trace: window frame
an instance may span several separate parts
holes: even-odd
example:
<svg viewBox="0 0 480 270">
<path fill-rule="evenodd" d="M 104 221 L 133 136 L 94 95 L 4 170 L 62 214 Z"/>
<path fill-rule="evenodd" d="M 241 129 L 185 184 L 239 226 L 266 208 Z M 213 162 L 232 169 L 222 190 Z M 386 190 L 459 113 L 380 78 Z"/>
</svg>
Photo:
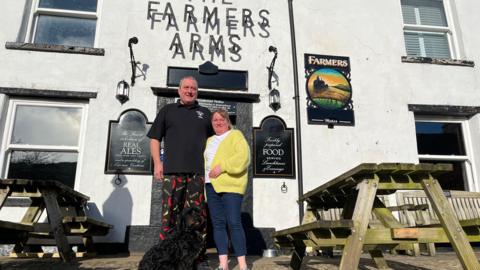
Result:
<svg viewBox="0 0 480 270">
<path fill-rule="evenodd" d="M 418 160 L 426 161 L 431 160 L 456 161 L 461 161 L 464 165 L 464 173 L 466 178 L 464 183 L 466 191 L 478 191 L 477 183 L 477 179 L 475 164 L 473 154 L 473 146 L 470 134 L 471 134 L 470 129 L 468 118 L 458 117 L 427 116 L 421 116 L 415 115 L 415 122 L 449 123 L 461 124 L 460 125 L 462 133 L 464 146 L 465 150 L 465 155 L 441 155 L 419 154 L 417 149 Z M 416 140 L 416 145 L 418 148 L 418 143 Z M 415 135 L 417 134 L 415 127 Z"/>
<path fill-rule="evenodd" d="M 30 150 L 39 151 L 46 151 L 72 153 L 77 153 L 77 163 L 74 182 L 74 189 L 79 189 L 79 181 L 81 178 L 81 172 L 84 148 L 84 144 L 86 133 L 86 128 L 88 112 L 88 102 L 82 101 L 57 101 L 37 99 L 19 98 L 11 98 L 8 102 L 8 106 L 2 139 L 2 142 L 0 156 L 0 174 L 2 178 L 6 178 L 9 171 L 10 159 L 12 151 L 26 151 Z M 15 120 L 17 108 L 19 106 L 59 107 L 78 108 L 82 109 L 77 145 L 73 146 L 45 145 L 16 144 L 11 142 Z"/>
<path fill-rule="evenodd" d="M 100 16 L 101 12 L 101 4 L 103 0 L 97 0 L 97 8 L 95 12 L 82 11 L 63 9 L 44 8 L 40 7 L 39 8 L 40 0 L 33 0 L 27 26 L 27 33 L 26 37 L 25 42 L 30 43 L 36 44 L 34 39 L 37 31 L 38 22 L 39 16 L 43 15 L 75 18 L 88 19 L 96 19 L 94 42 L 92 48 L 97 48 L 98 44 Z M 62 45 L 60 44 L 48 44 L 51 45 Z"/>
<path fill-rule="evenodd" d="M 403 33 L 414 33 L 437 34 L 445 34 L 447 38 L 450 54 L 450 59 L 460 59 L 460 54 L 458 40 L 456 36 L 456 31 L 454 26 L 454 22 L 452 10 L 452 5 L 451 0 L 431 0 L 434 1 L 438 1 L 442 2 L 443 9 L 445 16 L 447 26 L 439 26 L 423 25 L 409 24 L 405 23 L 405 20 L 403 16 L 403 12 L 401 12 L 402 21 L 403 27 Z M 425 52 L 425 47 L 419 49 L 421 54 L 422 55 L 418 56 L 411 55 L 411 57 L 425 57 L 438 58 L 436 57 L 426 56 L 424 50 Z M 405 51 L 405 55 L 407 55 L 406 45 L 404 40 Z M 399 7 L 402 8 L 402 6 Z"/>
</svg>

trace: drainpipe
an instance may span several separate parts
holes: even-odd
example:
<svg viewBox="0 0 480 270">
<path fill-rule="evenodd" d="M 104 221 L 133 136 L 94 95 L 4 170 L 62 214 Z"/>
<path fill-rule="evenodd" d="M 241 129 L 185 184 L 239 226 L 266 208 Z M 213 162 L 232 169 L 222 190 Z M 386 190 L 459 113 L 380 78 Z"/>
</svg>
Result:
<svg viewBox="0 0 480 270">
<path fill-rule="evenodd" d="M 296 137 L 297 159 L 298 185 L 298 192 L 299 200 L 303 193 L 303 186 L 302 155 L 301 132 L 300 110 L 299 91 L 297 63 L 297 56 L 296 47 L 295 32 L 292 0 L 288 0 L 289 17 L 291 38 L 293 67 L 294 87 L 295 110 L 296 126 Z M 299 224 L 301 224 L 304 215 L 304 211 L 303 202 L 299 202 Z"/>
</svg>

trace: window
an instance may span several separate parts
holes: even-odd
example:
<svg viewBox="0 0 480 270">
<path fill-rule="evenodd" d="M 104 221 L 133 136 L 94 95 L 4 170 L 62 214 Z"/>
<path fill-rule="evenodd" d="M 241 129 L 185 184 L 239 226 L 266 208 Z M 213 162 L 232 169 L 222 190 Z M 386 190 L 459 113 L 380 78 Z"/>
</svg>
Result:
<svg viewBox="0 0 480 270">
<path fill-rule="evenodd" d="M 4 165 L 1 176 L 8 178 L 21 178 L 37 180 L 49 179 L 61 182 L 73 188 L 77 174 L 79 157 L 86 111 L 86 104 L 82 103 L 47 102 L 23 100 L 10 100 L 6 126 L 4 132 L 1 157 Z"/>
<path fill-rule="evenodd" d="M 417 118 L 415 123 L 416 129 L 417 147 L 420 163 L 449 163 L 453 165 L 453 172 L 441 175 L 437 177 L 443 189 L 450 190 L 474 190 L 473 179 L 473 171 L 469 148 L 468 129 L 467 121 L 463 120 L 440 120 L 424 118 Z"/>
<path fill-rule="evenodd" d="M 454 44 L 451 26 L 449 22 L 446 6 L 448 0 L 401 0 L 402 11 L 404 27 L 404 37 L 407 55 L 410 56 L 439 58 L 446 58 L 451 59 L 456 57 L 456 53 L 454 53 Z"/>
<path fill-rule="evenodd" d="M 32 5 L 34 7 L 29 25 L 31 34 L 30 38 L 30 42 L 34 43 L 71 46 L 94 47 L 95 43 L 96 28 L 97 22 L 97 0 L 34 0 Z"/>
</svg>

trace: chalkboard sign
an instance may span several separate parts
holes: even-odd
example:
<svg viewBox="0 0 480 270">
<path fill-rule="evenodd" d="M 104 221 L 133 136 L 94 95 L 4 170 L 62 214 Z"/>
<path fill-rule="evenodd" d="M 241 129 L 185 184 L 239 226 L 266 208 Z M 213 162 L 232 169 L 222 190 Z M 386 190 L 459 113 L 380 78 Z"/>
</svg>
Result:
<svg viewBox="0 0 480 270">
<path fill-rule="evenodd" d="M 268 116 L 262 120 L 261 126 L 258 128 L 254 128 L 253 134 L 254 154 L 254 177 L 273 178 L 295 178 L 294 141 L 293 128 L 287 128 L 283 120 L 276 116 Z"/>
<path fill-rule="evenodd" d="M 107 149 L 107 155 L 105 169 L 105 174 L 152 174 L 152 163 L 149 144 L 150 140 L 146 135 L 152 123 L 148 123 L 147 118 L 143 112 L 135 109 L 131 109 L 122 113 L 117 121 L 110 121 L 109 126 L 109 133 Z"/>
</svg>

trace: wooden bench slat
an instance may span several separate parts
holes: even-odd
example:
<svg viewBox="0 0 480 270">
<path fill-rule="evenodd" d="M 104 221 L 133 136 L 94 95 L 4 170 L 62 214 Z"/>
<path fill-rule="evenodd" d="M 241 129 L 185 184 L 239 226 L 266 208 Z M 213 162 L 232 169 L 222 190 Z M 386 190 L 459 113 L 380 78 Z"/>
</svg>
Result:
<svg viewBox="0 0 480 270">
<path fill-rule="evenodd" d="M 92 225 L 102 227 L 109 228 L 109 229 L 113 228 L 113 225 L 100 221 L 90 217 L 84 216 L 65 216 L 67 217 L 63 217 L 63 223 L 88 223 Z"/>
<path fill-rule="evenodd" d="M 286 229 L 274 232 L 273 235 L 274 237 L 278 236 L 282 236 L 291 234 L 300 233 L 311 231 L 317 229 L 338 229 L 342 228 L 349 229 L 354 226 L 353 225 L 353 221 L 344 219 L 342 220 L 337 220 L 327 221 L 325 220 L 317 221 Z"/>
<path fill-rule="evenodd" d="M 1 229 L 5 229 L 19 231 L 25 231 L 30 232 L 34 230 L 32 225 L 25 224 L 13 222 L 5 221 L 0 221 L 0 227 Z"/>
<path fill-rule="evenodd" d="M 308 199 L 310 197 L 323 192 L 336 185 L 348 178 L 355 176 L 364 175 L 362 174 L 374 173 L 378 166 L 374 163 L 364 163 L 354 168 L 326 183 L 306 193 L 298 199 L 300 200 L 298 201 L 304 201 Z"/>
</svg>

